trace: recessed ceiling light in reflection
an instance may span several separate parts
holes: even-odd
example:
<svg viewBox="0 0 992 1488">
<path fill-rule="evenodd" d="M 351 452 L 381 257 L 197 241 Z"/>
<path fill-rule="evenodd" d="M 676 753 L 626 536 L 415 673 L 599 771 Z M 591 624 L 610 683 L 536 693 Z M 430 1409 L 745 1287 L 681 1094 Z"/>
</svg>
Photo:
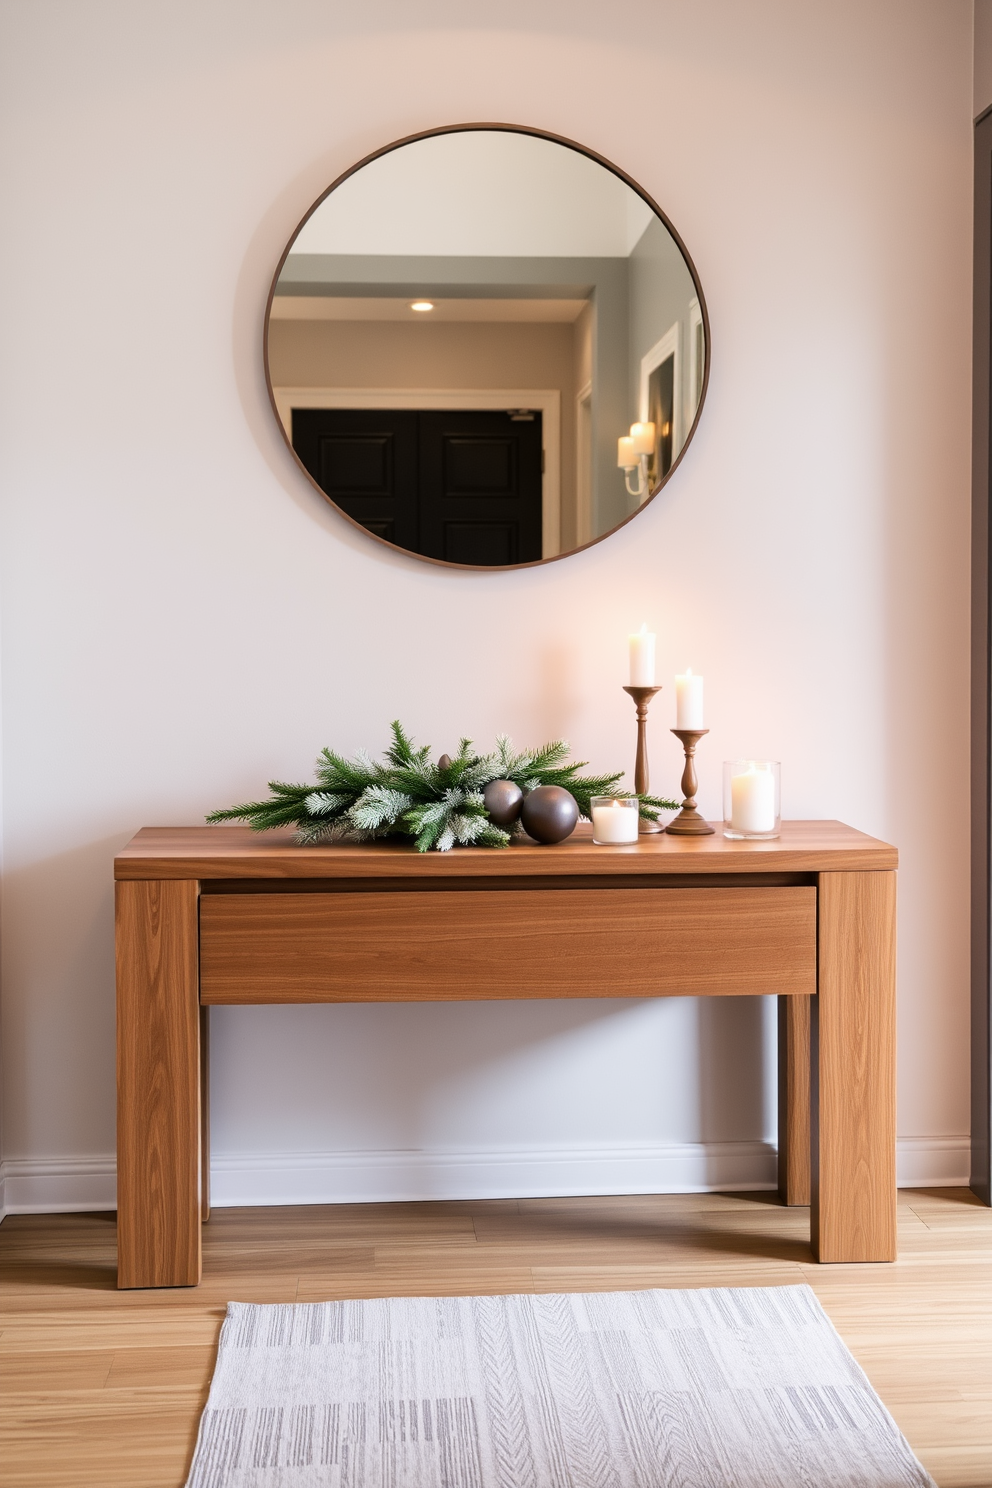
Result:
<svg viewBox="0 0 992 1488">
<path fill-rule="evenodd" d="M 411 303 L 410 309 L 417 312 L 428 312 L 434 309 L 434 303 L 427 300 L 419 300 Z"/>
</svg>

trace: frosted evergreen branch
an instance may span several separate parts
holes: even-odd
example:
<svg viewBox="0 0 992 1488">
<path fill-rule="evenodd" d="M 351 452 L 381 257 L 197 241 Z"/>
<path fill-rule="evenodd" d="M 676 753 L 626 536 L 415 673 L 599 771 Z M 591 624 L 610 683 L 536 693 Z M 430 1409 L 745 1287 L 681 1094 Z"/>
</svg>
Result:
<svg viewBox="0 0 992 1488">
<path fill-rule="evenodd" d="M 475 839 L 475 846 L 498 848 L 509 846 L 511 839 L 510 833 L 487 820 Z"/>
<path fill-rule="evenodd" d="M 317 791 L 308 795 L 305 801 L 307 812 L 312 816 L 324 816 L 335 815 L 342 809 L 350 805 L 354 798 L 352 794 L 343 794 Z"/>
<path fill-rule="evenodd" d="M 339 821 L 322 818 L 314 818 L 300 823 L 295 834 L 295 841 L 302 846 L 313 846 L 341 835 Z"/>
<path fill-rule="evenodd" d="M 325 747 L 317 757 L 315 785 L 269 782 L 270 798 L 211 812 L 208 822 L 246 821 L 255 832 L 292 825 L 298 844 L 368 841 L 387 836 L 414 838 L 418 851 L 448 850 L 457 845 L 504 847 L 522 830 L 517 822 L 506 831 L 489 820 L 482 789 L 496 779 L 512 780 L 526 792 L 542 785 L 559 786 L 572 793 L 583 817 L 590 817 L 592 796 L 626 794 L 617 788 L 623 772 L 584 776 L 585 762 L 568 760 L 568 745 L 557 739 L 536 750 L 515 752 L 508 736 L 499 735 L 493 753 L 478 755 L 470 738 L 461 737 L 455 756 L 432 762 L 430 746 L 417 748 L 397 720 L 391 725 L 392 741 L 382 762 L 376 762 L 362 749 L 349 759 Z M 677 809 L 680 802 L 642 793 L 638 796 L 640 816 L 651 818 L 660 810 Z"/>
<path fill-rule="evenodd" d="M 368 788 L 348 810 L 347 815 L 354 827 L 360 830 L 377 831 L 385 825 L 394 823 L 412 804 L 411 797 L 406 793 L 380 785 L 373 785 Z"/>
</svg>

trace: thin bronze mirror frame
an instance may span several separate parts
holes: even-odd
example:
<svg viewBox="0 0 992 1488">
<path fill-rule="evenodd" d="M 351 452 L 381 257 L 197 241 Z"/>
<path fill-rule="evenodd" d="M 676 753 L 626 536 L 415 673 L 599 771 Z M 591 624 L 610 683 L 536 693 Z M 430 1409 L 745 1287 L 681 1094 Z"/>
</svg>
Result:
<svg viewBox="0 0 992 1488">
<path fill-rule="evenodd" d="M 441 126 L 402 137 L 367 155 L 336 178 L 304 214 L 291 235 L 275 269 L 265 306 L 263 332 L 263 361 L 267 391 L 276 422 L 297 467 L 309 483 L 341 518 L 371 540 L 396 552 L 439 567 L 481 573 L 501 573 L 542 566 L 576 555 L 606 540 L 639 516 L 673 476 L 694 436 L 705 402 L 711 367 L 711 336 L 707 305 L 695 265 L 678 231 L 650 195 L 623 170 L 595 151 L 568 138 L 534 127 L 507 123 L 479 122 Z M 289 440 L 278 411 L 269 366 L 269 330 L 272 305 L 279 278 L 295 242 L 305 224 L 338 186 L 376 159 L 417 141 L 449 134 L 485 131 L 515 133 L 543 139 L 577 152 L 611 172 L 639 196 L 663 224 L 679 250 L 693 281 L 701 315 L 705 349 L 703 379 L 696 411 L 684 441 L 669 470 L 636 509 L 616 525 L 586 543 L 557 554 L 522 563 L 499 565 L 461 564 L 414 552 L 371 532 L 334 502 L 306 469 Z"/>
</svg>

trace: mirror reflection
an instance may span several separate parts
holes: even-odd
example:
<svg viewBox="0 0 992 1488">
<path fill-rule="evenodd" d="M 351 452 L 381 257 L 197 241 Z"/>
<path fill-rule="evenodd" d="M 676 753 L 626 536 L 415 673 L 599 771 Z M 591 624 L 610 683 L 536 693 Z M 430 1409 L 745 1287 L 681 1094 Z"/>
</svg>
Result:
<svg viewBox="0 0 992 1488">
<path fill-rule="evenodd" d="M 266 330 L 267 371 L 274 404 L 288 441 L 310 477 L 334 504 L 373 535 L 426 558 L 463 565 L 499 567 L 556 558 L 603 536 L 638 510 L 669 476 L 692 430 L 704 389 L 707 351 L 704 308 L 694 275 L 675 238 L 648 202 L 611 170 L 576 147 L 502 127 L 432 134 L 390 149 L 357 168 L 321 200 L 292 240 L 275 280 Z"/>
</svg>

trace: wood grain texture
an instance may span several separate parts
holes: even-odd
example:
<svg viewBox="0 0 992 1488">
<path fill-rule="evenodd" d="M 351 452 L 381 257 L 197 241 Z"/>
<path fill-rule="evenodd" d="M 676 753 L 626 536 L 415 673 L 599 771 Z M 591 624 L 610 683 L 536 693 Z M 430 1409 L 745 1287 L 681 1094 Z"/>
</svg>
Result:
<svg viewBox="0 0 992 1488">
<path fill-rule="evenodd" d="M 399 843 L 306 850 L 237 828 L 148 829 L 117 860 L 120 888 L 121 1286 L 194 1284 L 198 1273 L 200 1140 L 206 1176 L 206 1060 L 199 1069 L 196 909 L 202 875 L 203 1003 L 220 1003 L 758 994 L 808 997 L 816 987 L 814 882 L 883 879 L 896 861 L 895 850 L 838 823 L 790 823 L 778 842 L 732 842 L 723 838 L 646 837 L 630 848 L 600 849 L 581 834 L 555 849 L 522 844 L 502 853 L 475 849 L 424 856 Z M 820 1150 L 817 1237 L 837 1259 L 885 1258 L 876 1215 L 865 1231 L 863 1194 L 886 1191 L 888 1167 L 873 1167 L 878 1147 L 872 1128 L 859 1149 L 862 1115 L 871 1107 L 873 1074 L 856 1060 L 850 1071 L 837 1052 L 857 1024 L 858 997 L 867 997 L 865 1026 L 873 1027 L 878 947 L 845 959 L 847 930 L 835 932 L 819 967 L 840 993 L 831 1004 Z M 799 1065 L 785 1112 L 786 1190 L 798 1203 L 805 1114 Z M 890 1046 L 868 1037 L 866 1058 Z M 853 1103 L 847 1110 L 844 1084 L 852 1079 Z"/>
<path fill-rule="evenodd" d="M 712 837 L 678 838 L 663 834 L 641 837 L 636 844 L 603 847 L 591 842 L 591 826 L 582 823 L 567 841 L 550 847 L 516 841 L 509 849 L 457 848 L 447 853 L 419 854 L 412 844 L 387 841 L 365 845 L 337 845 L 309 848 L 296 847 L 289 832 L 256 833 L 241 827 L 144 828 L 114 859 L 117 879 L 350 878 L 452 878 L 537 876 L 568 877 L 593 873 L 600 876 L 686 873 L 895 869 L 898 863 L 896 849 L 842 824 L 829 822 L 783 822 L 779 839 L 738 841 L 725 838 L 719 830 Z"/>
<path fill-rule="evenodd" d="M 204 1230 L 204 1276 L 199 1288 L 148 1292 L 116 1291 L 113 1214 L 15 1215 L 0 1224 L 0 1481 L 15 1488 L 175 1488 L 184 1483 L 227 1300 L 286 1302 L 381 1296 L 719 1286 L 809 1284 L 940 1488 L 989 1488 L 992 1459 L 992 1212 L 964 1190 L 899 1191 L 900 1260 L 891 1266 L 817 1266 L 812 1261 L 807 1213 L 780 1208 L 771 1194 L 702 1194 L 217 1210 Z"/>
<path fill-rule="evenodd" d="M 810 1204 L 810 1033 L 811 1006 L 809 997 L 780 997 L 778 1004 L 778 1167 L 779 1193 L 782 1203 L 789 1206 L 805 1206 Z"/>
<path fill-rule="evenodd" d="M 201 900 L 201 997 L 204 1004 L 305 1002 L 640 997 L 699 995 L 812 994 L 816 984 L 816 890 L 810 887 L 772 888 L 614 889 L 480 892 L 210 895 Z"/>
<path fill-rule="evenodd" d="M 132 882 L 118 884 L 116 898 L 119 1287 L 126 1288 L 196 1285 L 200 1275 L 200 1071 L 197 938 L 197 886 L 195 882 Z"/>
<path fill-rule="evenodd" d="M 896 1256 L 895 924 L 896 884 L 893 872 L 821 874 L 819 892 L 819 986 L 812 1017 L 812 1231 L 814 1251 L 822 1262 L 892 1261 Z"/>
</svg>

